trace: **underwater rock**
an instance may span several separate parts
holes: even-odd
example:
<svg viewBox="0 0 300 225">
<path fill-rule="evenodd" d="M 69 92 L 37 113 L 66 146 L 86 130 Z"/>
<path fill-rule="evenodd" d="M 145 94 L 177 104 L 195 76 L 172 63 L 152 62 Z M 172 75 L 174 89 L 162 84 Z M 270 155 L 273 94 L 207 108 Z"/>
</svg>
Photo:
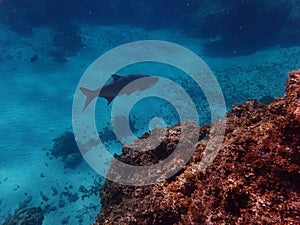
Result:
<svg viewBox="0 0 300 225">
<path fill-rule="evenodd" d="M 264 224 L 300 224 L 300 202 L 299 198 L 300 166 L 300 70 L 290 72 L 286 85 L 286 93 L 284 98 L 276 98 L 276 101 L 266 105 L 255 100 L 236 105 L 227 113 L 226 132 L 221 148 L 213 162 L 204 171 L 199 169 L 202 155 L 210 137 L 210 126 L 206 126 L 200 129 L 199 142 L 195 147 L 193 156 L 187 165 L 172 178 L 153 185 L 145 186 L 126 186 L 106 180 L 100 193 L 102 207 L 94 225 L 105 224 L 134 224 L 138 225 L 147 224 Z M 120 161 L 136 165 L 148 165 L 157 162 L 157 157 L 165 158 L 168 144 L 151 152 L 155 155 L 144 152 L 132 151 L 129 145 L 124 147 L 121 155 L 116 156 Z M 171 143 L 176 142 L 176 135 L 171 135 L 177 132 L 178 125 L 168 128 L 167 138 L 163 140 Z"/>
<path fill-rule="evenodd" d="M 67 24 L 58 29 L 57 33 L 54 35 L 53 39 L 53 43 L 54 47 L 61 49 L 64 54 L 64 56 L 69 57 L 71 57 L 76 56 L 79 51 L 83 48 L 83 44 L 81 38 L 77 29 L 74 25 L 68 24 Z"/>
<path fill-rule="evenodd" d="M 63 218 L 61 222 L 62 225 L 68 224 L 68 223 L 70 216 Z"/>
<path fill-rule="evenodd" d="M 6 220 L 3 224 L 4 225 L 42 225 L 44 218 L 44 214 L 43 210 L 39 207 L 32 207 L 34 208 L 23 209 L 16 212 L 15 214 L 8 218 Z"/>
<path fill-rule="evenodd" d="M 54 144 L 53 145 L 52 149 L 50 150 L 52 155 L 57 158 L 61 158 L 63 163 L 64 163 L 64 168 L 68 168 L 75 169 L 82 161 L 82 157 L 80 152 L 77 146 L 74 135 L 72 132 L 65 132 L 65 133 L 60 136 L 60 137 L 53 139 Z"/>
<path fill-rule="evenodd" d="M 64 63 L 68 62 L 67 58 L 65 57 L 73 57 L 77 55 L 83 48 L 83 45 L 82 40 L 77 27 L 70 23 L 67 22 L 63 24 L 56 28 L 56 32 L 53 37 L 52 42 L 53 42 L 53 46 L 47 51 L 47 55 L 53 58 L 53 61 L 60 63 Z"/>
<path fill-rule="evenodd" d="M 44 212 L 47 214 L 51 212 L 53 212 L 57 210 L 57 207 L 55 205 L 51 204 L 46 204 L 44 208 Z"/>
<path fill-rule="evenodd" d="M 58 203 L 58 207 L 61 208 L 65 207 L 65 203 L 66 204 L 64 200 L 60 199 Z"/>
<path fill-rule="evenodd" d="M 79 200 L 78 193 L 74 193 L 69 192 L 68 191 L 67 198 L 70 203 L 75 202 L 78 200 Z"/>
<path fill-rule="evenodd" d="M 58 48 L 53 48 L 47 51 L 48 56 L 52 57 L 54 62 L 63 63 L 65 63 L 69 61 L 66 58 L 63 50 Z"/>
<path fill-rule="evenodd" d="M 75 152 L 77 153 L 70 154 L 66 156 L 63 160 L 64 164 L 64 168 L 69 168 L 73 169 L 77 167 L 82 161 L 82 156 L 79 152 Z"/>
<path fill-rule="evenodd" d="M 27 208 L 33 197 L 32 195 L 28 196 L 23 200 L 25 201 L 23 201 L 18 204 L 18 208 L 21 209 Z"/>
</svg>

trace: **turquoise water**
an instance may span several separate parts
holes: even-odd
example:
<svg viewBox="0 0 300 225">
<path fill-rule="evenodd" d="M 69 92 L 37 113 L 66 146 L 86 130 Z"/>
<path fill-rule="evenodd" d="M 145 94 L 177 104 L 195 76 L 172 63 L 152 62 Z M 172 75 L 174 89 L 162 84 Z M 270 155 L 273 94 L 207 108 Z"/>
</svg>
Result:
<svg viewBox="0 0 300 225">
<path fill-rule="evenodd" d="M 91 224 L 100 210 L 100 202 L 98 191 L 104 178 L 97 174 L 78 154 L 78 149 L 73 149 L 70 154 L 77 159 L 64 159 L 61 155 L 57 158 L 51 154 L 55 138 L 59 137 L 67 131 L 72 132 L 72 103 L 78 82 L 91 63 L 107 51 L 122 44 L 143 40 L 161 40 L 176 43 L 192 51 L 203 59 L 213 72 L 222 90 L 228 110 L 235 104 L 251 99 L 259 99 L 264 96 L 283 97 L 284 85 L 288 71 L 300 68 L 300 26 L 299 1 L 280 0 L 268 5 L 266 1 L 183 1 L 179 3 L 168 1 L 151 1 L 147 2 L 139 1 L 108 1 L 104 3 L 97 1 L 75 1 L 70 5 L 68 1 L 33 1 L 1 0 L 0 5 L 0 72 L 1 102 L 0 133 L 1 137 L 0 164 L 0 223 L 17 210 L 23 208 L 39 206 L 46 210 L 43 224 L 60 224 L 64 218 L 70 224 Z M 184 88 L 194 101 L 199 117 L 200 125 L 211 123 L 210 110 L 206 99 L 200 88 L 183 72 L 171 66 L 152 62 L 145 62 L 123 68 L 117 73 L 123 76 L 132 73 L 139 73 L 168 78 Z M 170 103 L 154 97 L 140 101 L 132 110 L 130 117 L 130 125 L 136 137 L 156 127 L 171 126 L 181 120 Z M 111 113 L 113 103 L 108 107 L 104 98 L 98 98 L 96 108 L 96 126 L 102 140 L 110 153 L 119 153 L 123 142 L 128 143 L 133 140 L 124 134 L 125 141 L 117 140 L 112 130 Z M 162 117 L 164 124 L 150 124 L 153 117 Z M 172 90 L 158 90 L 173 96 Z"/>
</svg>

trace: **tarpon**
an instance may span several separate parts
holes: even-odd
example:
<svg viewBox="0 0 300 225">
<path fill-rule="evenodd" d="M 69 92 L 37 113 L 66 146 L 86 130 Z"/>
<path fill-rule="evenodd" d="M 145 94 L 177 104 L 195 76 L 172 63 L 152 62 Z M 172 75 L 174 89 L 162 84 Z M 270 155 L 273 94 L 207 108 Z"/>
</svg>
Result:
<svg viewBox="0 0 300 225">
<path fill-rule="evenodd" d="M 112 76 L 111 74 L 112 80 L 103 86 L 98 88 L 94 90 L 90 90 L 86 88 L 82 87 L 80 87 L 80 89 L 87 98 L 86 99 L 85 104 L 82 111 L 83 111 L 87 108 L 91 101 L 97 97 L 101 97 L 107 99 L 107 105 L 109 105 L 113 100 L 116 96 L 125 95 L 129 95 L 134 92 L 144 90 L 153 86 L 157 83 L 158 79 L 157 77 L 153 77 L 148 75 L 138 74 L 132 74 L 124 76 L 116 75 L 118 74 L 113 74 Z M 126 86 L 129 85 L 131 82 L 139 80 L 137 79 L 142 79 L 139 82 L 134 85 Z"/>
</svg>

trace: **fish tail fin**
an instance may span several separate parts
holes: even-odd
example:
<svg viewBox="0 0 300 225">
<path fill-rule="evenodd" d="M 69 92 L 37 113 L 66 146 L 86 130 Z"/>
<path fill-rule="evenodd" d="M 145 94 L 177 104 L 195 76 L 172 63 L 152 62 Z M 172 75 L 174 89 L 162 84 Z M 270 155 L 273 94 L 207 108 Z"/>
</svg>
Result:
<svg viewBox="0 0 300 225">
<path fill-rule="evenodd" d="M 82 111 L 86 111 L 85 110 L 93 99 L 97 97 L 99 93 L 99 89 L 94 90 L 90 90 L 86 88 L 82 87 L 78 88 L 81 90 L 83 94 L 87 97 L 85 103 L 85 104 Z"/>
</svg>

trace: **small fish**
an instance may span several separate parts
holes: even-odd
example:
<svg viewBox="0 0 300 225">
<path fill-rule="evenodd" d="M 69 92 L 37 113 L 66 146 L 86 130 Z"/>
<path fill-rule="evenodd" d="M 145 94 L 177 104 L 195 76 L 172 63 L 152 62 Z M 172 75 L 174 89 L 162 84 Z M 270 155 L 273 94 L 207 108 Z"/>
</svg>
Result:
<svg viewBox="0 0 300 225">
<path fill-rule="evenodd" d="M 134 92 L 144 90 L 153 86 L 157 83 L 158 79 L 157 77 L 153 77 L 148 75 L 138 74 L 132 74 L 124 76 L 116 75 L 118 74 L 114 74 L 110 76 L 112 76 L 113 80 L 103 86 L 98 88 L 94 90 L 90 90 L 81 86 L 80 89 L 86 97 L 87 96 L 82 112 L 83 111 L 87 108 L 91 101 L 97 97 L 101 97 L 107 99 L 107 105 L 109 105 L 113 100 L 116 96 L 123 95 L 129 95 Z M 146 78 L 148 79 L 143 82 L 139 83 L 139 86 L 134 86 L 121 92 L 120 91 L 125 87 L 132 82 L 142 78 Z"/>
</svg>

